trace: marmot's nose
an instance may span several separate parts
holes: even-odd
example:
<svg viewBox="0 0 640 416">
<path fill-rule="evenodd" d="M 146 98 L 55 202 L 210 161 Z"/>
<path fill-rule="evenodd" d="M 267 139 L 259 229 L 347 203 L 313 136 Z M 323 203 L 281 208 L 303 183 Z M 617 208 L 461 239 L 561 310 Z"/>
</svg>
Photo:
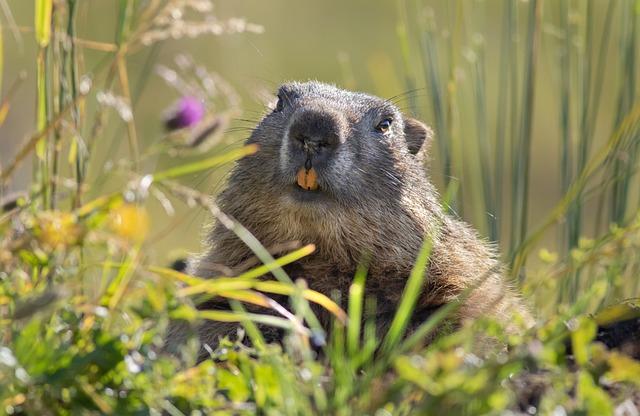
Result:
<svg viewBox="0 0 640 416">
<path fill-rule="evenodd" d="M 340 128 L 339 115 L 330 112 L 317 110 L 305 110 L 296 116 L 289 129 L 289 136 L 294 145 L 301 146 L 306 152 L 313 153 L 319 152 L 323 149 L 337 146 L 340 142 L 341 133 Z"/>
</svg>

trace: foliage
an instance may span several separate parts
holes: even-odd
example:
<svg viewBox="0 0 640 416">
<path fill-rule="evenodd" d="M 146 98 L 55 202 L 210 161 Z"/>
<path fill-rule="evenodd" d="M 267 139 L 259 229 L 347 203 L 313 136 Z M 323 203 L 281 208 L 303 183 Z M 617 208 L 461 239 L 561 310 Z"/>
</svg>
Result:
<svg viewBox="0 0 640 416">
<path fill-rule="evenodd" d="M 314 252 L 314 246 L 296 247 L 276 259 L 240 224 L 219 210 L 209 197 L 179 181 L 222 166 L 259 149 L 249 146 L 223 151 L 219 142 L 230 119 L 240 114 L 239 96 L 231 85 L 184 54 L 176 59 L 177 70 L 162 66 L 157 71 L 170 86 L 203 103 L 210 116 L 199 114 L 152 146 L 141 146 L 135 123 L 135 101 L 127 70 L 131 57 L 166 39 L 263 31 L 260 26 L 238 18 L 218 19 L 207 0 L 118 1 L 119 20 L 111 43 L 77 38 L 75 27 L 80 0 L 35 1 L 34 40 L 37 44 L 36 131 L 17 151 L 8 165 L 0 167 L 0 190 L 11 181 L 18 167 L 33 157 L 34 182 L 26 194 L 0 194 L 0 410 L 8 414 L 376 414 L 502 414 L 506 412 L 602 415 L 631 408 L 640 402 L 640 363 L 622 352 L 608 349 L 594 340 L 599 325 L 640 317 L 637 300 L 607 308 L 602 307 L 638 295 L 640 217 L 631 187 L 637 183 L 640 121 L 636 91 L 621 88 L 617 100 L 618 113 L 597 150 L 594 145 L 604 61 L 599 54 L 615 32 L 625 52 L 613 66 L 626 85 L 636 85 L 638 2 L 610 2 L 596 48 L 593 4 L 551 3 L 553 27 L 547 27 L 561 51 L 559 103 L 562 199 L 541 226 L 531 232 L 528 222 L 528 183 L 536 62 L 543 30 L 542 1 L 505 1 L 501 74 L 507 81 L 497 91 L 501 117 L 496 124 L 496 140 L 491 142 L 486 112 L 488 88 L 484 78 L 485 46 L 475 31 L 463 32 L 461 23 L 471 11 L 461 4 L 452 7 L 456 32 L 444 36 L 429 13 L 424 20 L 411 21 L 413 3 L 400 2 L 399 40 L 407 65 L 407 83 L 418 82 L 408 63 L 421 57 L 424 78 L 430 88 L 432 117 L 440 138 L 437 144 L 443 178 L 463 177 L 461 192 L 450 186 L 451 206 L 464 210 L 464 198 L 477 198 L 473 215 L 484 231 L 506 249 L 525 296 L 541 311 L 537 325 L 516 335 L 485 319 L 444 335 L 426 347 L 423 342 L 458 306 L 448 304 L 410 335 L 404 333 L 431 248 L 426 240 L 388 335 L 375 334 L 375 323 L 364 312 L 374 306 L 363 296 L 367 270 L 359 270 L 352 283 L 346 311 L 328 297 L 290 280 L 281 267 Z M 240 276 L 202 280 L 151 262 L 150 236 L 158 222 L 149 213 L 151 202 L 159 202 L 169 218 L 174 203 L 182 202 L 213 215 L 252 248 L 259 260 L 254 268 Z M 198 342 L 193 334 L 177 355 L 164 350 L 170 320 L 194 322 L 204 319 L 242 323 L 249 343 L 223 341 L 208 360 L 197 363 Z M 119 190 L 102 189 L 100 177 L 88 174 L 97 161 L 93 149 L 114 112 L 123 126 L 130 157 L 110 172 L 123 180 Z M 564 220 L 561 253 L 540 250 L 540 267 L 524 271 L 532 250 L 549 227 Z M 479 159 L 476 167 L 464 167 L 460 139 L 462 120 L 474 120 Z M 148 173 L 142 167 L 149 156 L 166 151 L 179 161 L 169 169 Z M 233 311 L 198 311 L 193 303 L 211 295 L 229 298 Z M 586 238 L 585 201 L 595 194 L 600 204 L 594 238 Z M 327 341 L 308 304 L 319 304 L 334 316 L 331 336 Z M 288 334 L 282 345 L 265 344 L 255 324 L 278 326 Z M 109 55 L 93 72 L 81 70 L 85 51 L 98 50 Z M 466 84 L 457 76 L 459 53 L 464 54 L 472 82 Z M 0 127 L 10 107 L 14 86 L 0 100 Z M 243 302 L 272 309 L 273 315 L 245 313 Z M 291 313 L 269 296 L 288 295 Z M 584 85 L 579 101 L 570 91 L 573 84 Z M 167 112 L 166 122 L 176 119 L 179 104 Z M 509 224 L 496 223 L 486 213 L 509 219 Z M 450 56 L 445 65 L 437 60 L 445 47 Z M 470 109 L 460 104 L 471 96 L 476 104 Z M 270 271 L 277 281 L 256 280 Z M 410 33 L 418 34 L 419 45 L 410 44 Z M 0 29 L 0 46 L 8 42 Z M 612 33 L 617 18 L 621 29 Z"/>
</svg>

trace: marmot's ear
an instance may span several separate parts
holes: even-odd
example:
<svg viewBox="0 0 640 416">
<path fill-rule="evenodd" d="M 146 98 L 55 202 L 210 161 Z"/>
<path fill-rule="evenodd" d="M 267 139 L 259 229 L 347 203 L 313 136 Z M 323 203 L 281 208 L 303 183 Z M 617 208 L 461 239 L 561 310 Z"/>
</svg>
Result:
<svg viewBox="0 0 640 416">
<path fill-rule="evenodd" d="M 408 117 L 404 119 L 404 132 L 409 152 L 421 158 L 424 158 L 430 146 L 433 136 L 433 132 L 430 128 L 420 121 Z"/>
</svg>

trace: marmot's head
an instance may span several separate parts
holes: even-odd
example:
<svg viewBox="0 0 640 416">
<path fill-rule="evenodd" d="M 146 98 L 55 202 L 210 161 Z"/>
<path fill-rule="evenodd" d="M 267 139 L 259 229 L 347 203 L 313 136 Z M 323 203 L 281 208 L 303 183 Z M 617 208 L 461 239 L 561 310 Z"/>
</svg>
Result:
<svg viewBox="0 0 640 416">
<path fill-rule="evenodd" d="M 431 130 L 419 121 L 403 116 L 396 106 L 390 101 L 362 93 L 346 91 L 333 86 L 317 82 L 295 83 L 282 84 L 277 93 L 278 100 L 272 111 L 264 117 L 249 139 L 249 143 L 257 143 L 260 147 L 258 153 L 241 161 L 235 180 L 248 181 L 273 195 L 273 203 L 279 203 L 288 209 L 321 210 L 325 212 L 335 206 L 352 208 L 359 205 L 370 206 L 370 202 L 387 202 L 400 197 L 404 188 L 417 181 L 425 182 L 422 165 L 425 152 L 432 135 Z"/>
</svg>

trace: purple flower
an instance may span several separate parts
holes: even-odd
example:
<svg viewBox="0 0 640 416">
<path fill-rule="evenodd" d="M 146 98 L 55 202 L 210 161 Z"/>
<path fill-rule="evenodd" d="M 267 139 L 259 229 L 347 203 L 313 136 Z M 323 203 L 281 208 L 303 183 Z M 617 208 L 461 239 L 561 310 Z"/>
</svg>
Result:
<svg viewBox="0 0 640 416">
<path fill-rule="evenodd" d="M 165 118 L 165 127 L 169 130 L 176 130 L 194 126 L 201 121 L 205 113 L 205 108 L 201 100 L 192 96 L 184 96 L 178 100 Z"/>
</svg>

